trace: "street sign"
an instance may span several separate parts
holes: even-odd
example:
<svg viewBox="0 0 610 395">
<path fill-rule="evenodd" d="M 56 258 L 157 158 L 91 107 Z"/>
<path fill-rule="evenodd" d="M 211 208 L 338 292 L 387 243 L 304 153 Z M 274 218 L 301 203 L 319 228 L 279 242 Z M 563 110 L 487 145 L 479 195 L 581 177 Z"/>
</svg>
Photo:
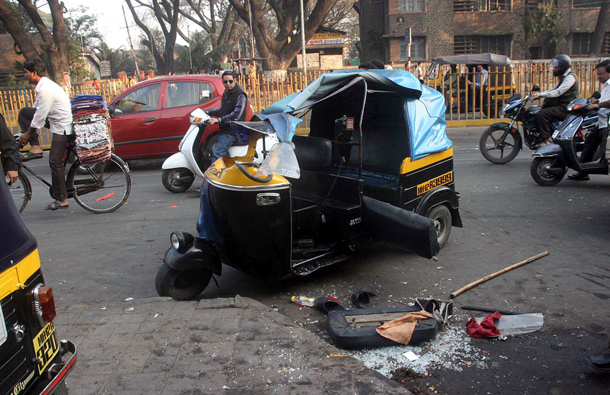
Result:
<svg viewBox="0 0 610 395">
<path fill-rule="evenodd" d="M 101 77 L 110 77 L 111 75 L 111 69 L 110 62 L 108 61 L 101 61 L 100 64 L 100 73 Z"/>
</svg>

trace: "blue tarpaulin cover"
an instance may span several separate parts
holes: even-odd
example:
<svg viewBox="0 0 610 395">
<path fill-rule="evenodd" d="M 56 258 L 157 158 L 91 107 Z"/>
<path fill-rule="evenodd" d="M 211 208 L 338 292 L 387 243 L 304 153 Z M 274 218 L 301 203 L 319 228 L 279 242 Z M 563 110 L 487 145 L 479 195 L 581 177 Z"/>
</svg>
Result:
<svg viewBox="0 0 610 395">
<path fill-rule="evenodd" d="M 369 91 L 377 91 L 394 92 L 404 97 L 408 114 L 408 128 L 410 135 L 412 160 L 416 160 L 431 154 L 449 149 L 453 145 L 446 135 L 445 106 L 443 95 L 435 90 L 421 84 L 413 74 L 400 70 L 341 70 L 330 73 L 323 74 L 300 92 L 294 93 L 272 104 L 261 112 L 262 116 L 279 113 L 298 114 L 304 112 L 316 103 L 358 79 L 366 81 Z M 289 135 L 294 134 L 295 123 Z"/>
</svg>

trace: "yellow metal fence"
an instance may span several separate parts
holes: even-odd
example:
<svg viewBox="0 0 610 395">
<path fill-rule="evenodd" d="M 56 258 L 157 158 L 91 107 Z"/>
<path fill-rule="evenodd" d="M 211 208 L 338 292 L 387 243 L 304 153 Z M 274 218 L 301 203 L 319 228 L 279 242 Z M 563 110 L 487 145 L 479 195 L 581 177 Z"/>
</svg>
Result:
<svg viewBox="0 0 610 395">
<path fill-rule="evenodd" d="M 491 121 L 498 117 L 503 106 L 514 93 L 525 93 L 525 88 L 539 85 L 542 90 L 551 89 L 557 82 L 547 61 L 516 61 L 507 69 L 490 68 L 487 87 L 474 87 L 475 71 L 460 67 L 453 71 L 449 66 L 443 65 L 434 76 L 430 78 L 424 65 L 424 84 L 441 92 L 446 98 L 448 121 L 460 121 L 465 125 Z M 289 72 L 282 76 L 263 74 L 258 74 L 254 80 L 245 75 L 238 76 L 238 81 L 247 93 L 252 105 L 257 113 L 274 102 L 302 89 L 322 74 L 324 71 L 309 71 L 306 76 L 301 72 Z M 17 116 L 20 108 L 33 105 L 35 98 L 35 91 L 30 88 L 20 87 L 18 88 L 0 88 L 0 109 L 13 133 L 18 132 Z M 70 94 L 71 98 L 77 94 L 101 94 L 108 102 L 130 86 L 122 80 L 98 80 L 99 89 L 95 88 L 91 82 L 71 85 Z M 588 97 L 596 90 L 601 90 L 601 85 L 596 81 L 595 66 L 600 59 L 587 59 L 573 62 L 572 68 L 578 78 L 581 97 Z M 48 145 L 49 141 L 48 130 L 41 133 L 43 146 Z M 307 128 L 307 119 L 298 127 Z"/>
</svg>

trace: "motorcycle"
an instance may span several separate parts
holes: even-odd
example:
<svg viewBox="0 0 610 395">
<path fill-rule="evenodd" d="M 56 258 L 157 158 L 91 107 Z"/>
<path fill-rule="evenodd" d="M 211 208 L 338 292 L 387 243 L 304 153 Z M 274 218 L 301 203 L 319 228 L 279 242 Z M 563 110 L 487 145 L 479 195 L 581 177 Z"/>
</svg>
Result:
<svg viewBox="0 0 610 395">
<path fill-rule="evenodd" d="M 210 117 L 206 112 L 201 109 L 196 109 L 190 115 L 190 126 L 188 130 L 178 146 L 179 152 L 174 154 L 165 160 L 162 166 L 163 171 L 162 176 L 162 182 L 164 187 L 169 191 L 173 193 L 179 193 L 184 192 L 190 188 L 194 181 L 196 176 L 204 177 L 204 171 L 209 167 L 211 158 L 211 153 L 206 151 L 200 142 L 203 135 L 208 124 Z M 229 158 L 240 158 L 246 156 L 248 152 L 248 141 L 247 137 L 238 136 L 238 140 L 228 151 Z M 270 147 L 278 141 L 271 136 L 267 136 L 267 138 L 260 141 L 255 153 L 254 163 L 262 163 L 263 142 Z"/>
<path fill-rule="evenodd" d="M 598 118 L 598 112 L 587 110 L 590 101 L 583 98 L 577 98 L 568 105 L 569 114 L 563 122 L 552 135 L 553 143 L 539 148 L 533 155 L 534 159 L 530 168 L 530 173 L 535 182 L 543 186 L 552 186 L 558 184 L 563 178 L 567 172 L 567 167 L 584 174 L 600 174 L 609 175 L 608 161 L 597 161 L 602 157 L 602 153 L 605 149 L 605 141 L 601 144 L 593 158 L 593 162 L 581 163 L 577 154 L 583 150 L 585 136 L 596 126 Z M 595 92 L 592 97 L 599 99 L 599 92 Z"/>
<path fill-rule="evenodd" d="M 176 231 L 170 234 L 170 246 L 154 281 L 158 294 L 180 300 L 193 299 L 204 290 L 214 274 L 221 275 L 223 263 L 251 275 L 281 279 L 290 276 L 304 276 L 354 256 L 364 244 L 374 240 L 387 241 L 427 258 L 435 256 L 448 241 L 452 226 L 462 226 L 453 170 L 452 144 L 445 132 L 443 95 L 428 87 L 422 86 L 413 74 L 400 70 L 370 70 L 366 71 L 340 71 L 322 75 L 305 89 L 267 107 L 255 122 L 233 122 L 231 126 L 236 132 L 249 136 L 248 153 L 242 158 L 221 157 L 205 171 L 201 192 L 201 206 L 197 227 L 197 235 Z M 297 124 L 305 113 L 309 113 L 310 135 L 294 135 Z M 278 142 L 272 146 L 263 141 L 267 139 Z"/>
<path fill-rule="evenodd" d="M 510 123 L 503 122 L 492 124 L 482 135 L 479 143 L 479 147 L 483 156 L 489 161 L 496 164 L 504 164 L 512 161 L 523 147 L 523 141 L 528 148 L 535 150 L 545 140 L 540 136 L 536 119 L 536 115 L 542 107 L 536 106 L 526 107 L 530 99 L 529 94 L 522 98 L 521 94 L 517 94 L 511 97 L 502 110 L 501 117 L 506 117 L 511 119 Z M 597 122 L 597 117 L 593 116 L 586 119 L 584 127 L 587 128 L 594 127 Z M 560 126 L 562 121 L 556 121 L 551 124 L 552 130 L 555 130 Z M 523 131 L 523 139 L 516 125 L 514 123 L 520 124 Z M 532 93 L 541 89 L 537 86 L 533 86 Z"/>
</svg>

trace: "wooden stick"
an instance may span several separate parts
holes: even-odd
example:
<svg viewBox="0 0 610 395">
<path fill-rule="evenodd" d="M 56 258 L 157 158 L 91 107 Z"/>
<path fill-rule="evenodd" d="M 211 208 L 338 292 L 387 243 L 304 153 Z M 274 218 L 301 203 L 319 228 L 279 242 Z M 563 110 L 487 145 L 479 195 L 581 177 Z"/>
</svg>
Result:
<svg viewBox="0 0 610 395">
<path fill-rule="evenodd" d="M 512 265 L 492 274 L 486 276 L 463 287 L 456 291 L 450 294 L 451 298 L 455 298 L 462 293 L 480 284 L 500 275 L 516 268 L 532 262 L 549 254 L 549 252 L 545 251 L 518 263 Z"/>
</svg>

